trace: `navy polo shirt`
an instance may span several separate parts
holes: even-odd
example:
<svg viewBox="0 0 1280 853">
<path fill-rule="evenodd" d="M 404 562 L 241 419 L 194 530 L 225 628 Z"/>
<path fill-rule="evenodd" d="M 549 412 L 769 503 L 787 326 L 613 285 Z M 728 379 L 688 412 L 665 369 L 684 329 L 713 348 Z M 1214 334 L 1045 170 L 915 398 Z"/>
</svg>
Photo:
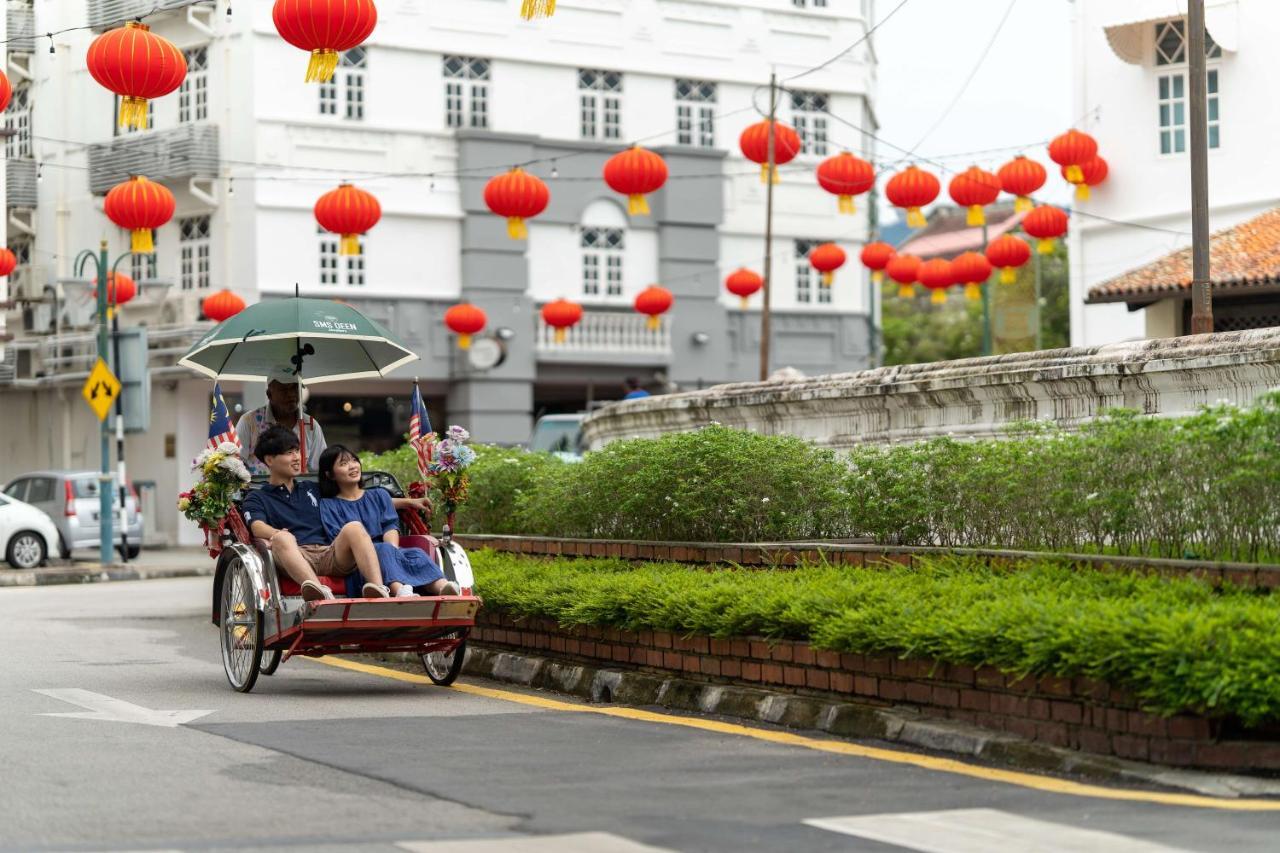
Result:
<svg viewBox="0 0 1280 853">
<path fill-rule="evenodd" d="M 299 545 L 320 544 L 330 544 L 322 524 L 320 509 L 320 496 L 318 486 L 314 481 L 295 480 L 292 492 L 283 486 L 266 484 L 246 496 L 242 505 L 242 513 L 247 523 L 251 525 L 253 521 L 262 521 L 274 528 L 291 531 Z"/>
</svg>

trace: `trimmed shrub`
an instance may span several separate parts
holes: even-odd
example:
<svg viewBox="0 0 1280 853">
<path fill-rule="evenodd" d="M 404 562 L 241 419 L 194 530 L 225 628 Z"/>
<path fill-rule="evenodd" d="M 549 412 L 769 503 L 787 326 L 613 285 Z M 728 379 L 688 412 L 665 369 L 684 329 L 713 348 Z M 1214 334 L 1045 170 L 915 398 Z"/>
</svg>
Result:
<svg viewBox="0 0 1280 853">
<path fill-rule="evenodd" d="M 549 560 L 484 551 L 471 554 L 479 591 L 489 608 L 517 616 L 550 618 L 562 625 L 589 625 L 725 637 L 758 636 L 808 641 L 819 649 L 923 658 L 972 666 L 991 665 L 1013 675 L 1086 676 L 1131 690 L 1148 709 L 1165 714 L 1188 712 L 1239 719 L 1249 727 L 1280 718 L 1280 599 L 1229 588 L 1216 593 L 1203 582 L 1082 570 L 1049 561 L 1030 562 L 1000 571 L 957 557 L 921 561 L 913 568 L 889 565 L 869 567 L 806 566 L 790 571 L 714 570 L 669 564 L 636 564 L 615 560 Z"/>
<path fill-rule="evenodd" d="M 526 534 L 574 537 L 684 541 L 774 541 L 839 536 L 849 528 L 843 485 L 847 468 L 832 454 L 795 437 L 770 437 L 714 425 L 693 432 L 668 435 L 655 440 L 620 441 L 587 455 L 581 463 L 543 470 L 536 488 L 521 495 L 516 502 L 519 529 Z"/>
</svg>

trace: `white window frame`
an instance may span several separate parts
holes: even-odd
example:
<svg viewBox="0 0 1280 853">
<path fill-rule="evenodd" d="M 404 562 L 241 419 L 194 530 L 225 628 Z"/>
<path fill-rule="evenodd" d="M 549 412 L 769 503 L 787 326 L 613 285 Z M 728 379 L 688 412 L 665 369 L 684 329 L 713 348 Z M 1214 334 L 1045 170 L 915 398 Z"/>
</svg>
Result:
<svg viewBox="0 0 1280 853">
<path fill-rule="evenodd" d="M 801 156 L 822 157 L 827 156 L 830 149 L 828 116 L 830 101 L 830 95 L 826 93 L 798 90 L 794 90 L 789 93 L 793 125 L 801 141 Z"/>
<path fill-rule="evenodd" d="M 468 128 L 484 129 L 489 127 L 489 88 L 492 70 L 492 61 L 486 58 L 446 55 L 442 61 L 445 96 L 445 126 L 451 129 Z"/>
<path fill-rule="evenodd" d="M 322 287 L 362 287 L 366 284 L 365 249 L 363 238 L 359 240 L 360 254 L 351 256 L 343 256 L 339 254 L 340 236 L 317 226 L 319 262 L 319 282 Z"/>
<path fill-rule="evenodd" d="M 675 92 L 677 125 L 676 144 L 706 148 L 715 148 L 715 113 L 719 89 L 715 82 L 680 78 L 675 80 Z"/>
<path fill-rule="evenodd" d="M 12 90 L 12 99 L 4 116 L 5 128 L 11 135 L 5 139 L 5 158 L 33 158 L 31 115 L 31 84 L 25 80 L 14 84 Z"/>
<path fill-rule="evenodd" d="M 832 287 L 820 285 L 820 275 L 811 265 L 809 259 L 810 252 L 825 241 L 818 240 L 806 240 L 796 239 L 794 243 L 796 286 L 795 292 L 797 304 L 806 305 L 816 304 L 827 305 L 832 304 Z"/>
<path fill-rule="evenodd" d="M 212 218 L 209 213 L 195 216 L 183 217 L 177 220 L 179 235 L 179 278 L 181 290 L 204 290 L 211 287 L 210 254 L 212 227 Z"/>
<path fill-rule="evenodd" d="M 582 293 L 585 298 L 596 300 L 619 300 L 623 298 L 626 235 L 625 229 L 599 226 L 583 226 L 580 230 L 580 238 L 582 277 Z"/>
<path fill-rule="evenodd" d="M 349 121 L 362 121 L 365 116 L 365 104 L 364 95 L 366 88 L 368 64 L 368 48 L 360 46 L 344 52 L 332 79 L 319 85 L 319 111 L 322 116 L 340 117 Z"/>
<path fill-rule="evenodd" d="M 1156 69 L 1157 121 L 1157 153 L 1162 157 L 1177 157 L 1186 155 L 1189 148 L 1189 75 L 1185 19 L 1174 19 L 1154 24 L 1151 56 Z M 1211 151 L 1221 147 L 1221 70 L 1217 60 L 1222 59 L 1222 51 L 1206 30 L 1207 87 L 1208 145 Z"/>
<path fill-rule="evenodd" d="M 597 69 L 579 69 L 578 78 L 580 117 L 580 136 L 584 139 L 622 140 L 622 110 L 623 76 L 622 72 Z"/>
<path fill-rule="evenodd" d="M 184 51 L 188 70 L 178 92 L 178 123 L 191 123 L 208 119 L 208 63 L 209 45 L 205 44 Z"/>
</svg>

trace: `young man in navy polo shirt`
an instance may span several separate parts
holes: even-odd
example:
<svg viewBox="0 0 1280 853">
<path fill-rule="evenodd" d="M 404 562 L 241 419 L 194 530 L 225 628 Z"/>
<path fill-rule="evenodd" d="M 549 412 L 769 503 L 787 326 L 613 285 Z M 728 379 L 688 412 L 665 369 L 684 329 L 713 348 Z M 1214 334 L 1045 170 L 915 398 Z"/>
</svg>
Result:
<svg viewBox="0 0 1280 853">
<path fill-rule="evenodd" d="M 249 493 L 243 503 L 243 514 L 254 536 L 268 541 L 275 564 L 301 585 L 303 599 L 310 601 L 333 598 L 332 593 L 317 580 L 317 575 L 345 577 L 357 568 L 365 581 L 362 593 L 365 597 L 388 597 L 390 593 L 383 583 L 377 555 L 369 534 L 358 521 L 345 526 L 330 545 L 321 522 L 318 485 L 313 482 L 294 479 L 301 470 L 299 439 L 293 431 L 277 426 L 264 431 L 254 447 L 254 454 L 269 470 L 269 484 Z"/>
</svg>

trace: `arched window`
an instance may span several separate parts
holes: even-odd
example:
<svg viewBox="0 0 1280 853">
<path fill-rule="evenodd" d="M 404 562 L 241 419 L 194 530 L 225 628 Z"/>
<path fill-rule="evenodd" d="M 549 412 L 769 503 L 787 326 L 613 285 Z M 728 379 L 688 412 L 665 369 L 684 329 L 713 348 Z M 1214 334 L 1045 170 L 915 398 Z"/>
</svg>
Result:
<svg viewBox="0 0 1280 853">
<path fill-rule="evenodd" d="M 624 266 L 626 246 L 626 216 L 614 201 L 600 199 L 589 204 L 584 211 L 580 231 L 582 295 L 587 298 L 609 298 L 618 299 L 623 296 Z"/>
</svg>

